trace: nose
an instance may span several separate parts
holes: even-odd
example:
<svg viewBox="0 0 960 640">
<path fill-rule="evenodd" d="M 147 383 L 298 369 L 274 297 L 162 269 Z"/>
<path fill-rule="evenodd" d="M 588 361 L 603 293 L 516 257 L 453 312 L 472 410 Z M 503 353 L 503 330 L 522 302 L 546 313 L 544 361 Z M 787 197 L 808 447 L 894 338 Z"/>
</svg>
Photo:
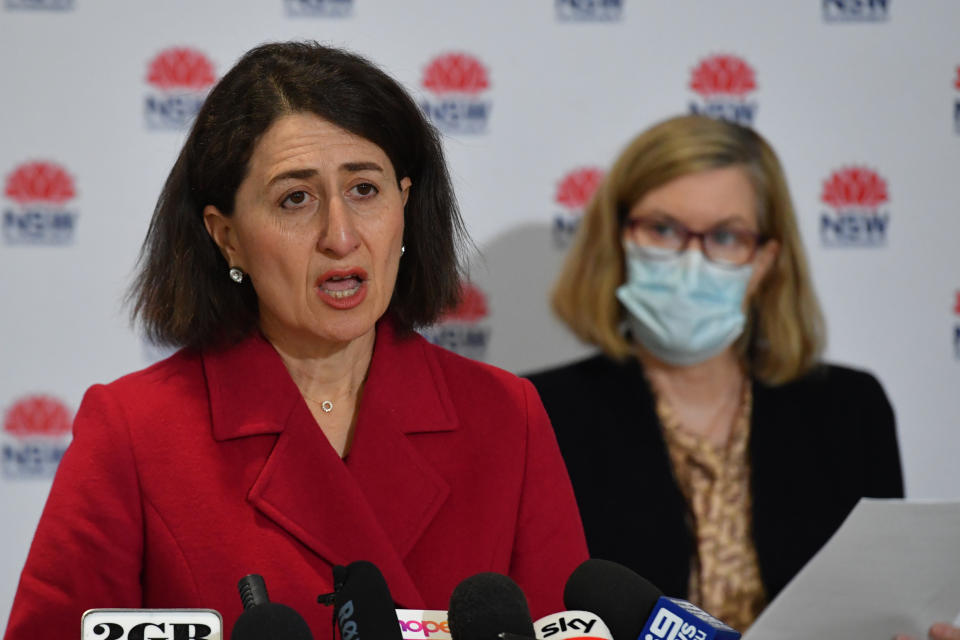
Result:
<svg viewBox="0 0 960 640">
<path fill-rule="evenodd" d="M 334 257 L 342 257 L 348 255 L 360 246 L 360 237 L 355 226 L 355 217 L 349 206 L 340 195 L 336 195 L 330 199 L 327 209 L 327 213 L 321 227 L 318 239 L 317 248 L 321 252 Z"/>
</svg>

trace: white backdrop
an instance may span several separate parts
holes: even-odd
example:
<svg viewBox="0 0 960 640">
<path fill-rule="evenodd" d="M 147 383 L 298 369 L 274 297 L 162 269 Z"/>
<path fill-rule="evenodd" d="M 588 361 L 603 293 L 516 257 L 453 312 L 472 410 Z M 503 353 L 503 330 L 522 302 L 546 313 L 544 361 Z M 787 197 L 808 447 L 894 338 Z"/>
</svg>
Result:
<svg viewBox="0 0 960 640">
<path fill-rule="evenodd" d="M 659 119 L 695 109 L 751 123 L 776 147 L 785 166 L 829 328 L 829 359 L 872 370 L 884 383 L 897 413 L 908 494 L 917 498 L 960 497 L 958 410 L 960 406 L 960 277 L 957 254 L 960 150 L 960 4 L 952 0 L 800 0 L 778 1 L 539 0 L 479 2 L 356 0 L 167 0 L 5 0 L 0 10 L 0 181 L 0 418 L 3 473 L 0 477 L 0 629 L 4 628 L 14 589 L 73 414 L 86 387 L 143 367 L 159 356 L 132 331 L 121 301 L 159 189 L 185 137 L 185 125 L 208 85 L 249 48 L 264 41 L 309 38 L 350 48 L 368 56 L 405 84 L 446 133 L 446 147 L 465 219 L 482 255 L 471 262 L 476 289 L 463 309 L 427 335 L 459 350 L 518 372 L 558 363 L 587 352 L 550 317 L 545 298 L 576 220 L 597 178 L 631 136 Z"/>
</svg>

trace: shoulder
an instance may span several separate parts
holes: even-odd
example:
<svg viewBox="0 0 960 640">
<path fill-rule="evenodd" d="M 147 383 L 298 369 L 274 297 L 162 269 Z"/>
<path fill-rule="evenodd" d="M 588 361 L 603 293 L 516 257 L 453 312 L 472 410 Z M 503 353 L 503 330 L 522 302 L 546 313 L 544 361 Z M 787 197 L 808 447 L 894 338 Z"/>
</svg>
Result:
<svg viewBox="0 0 960 640">
<path fill-rule="evenodd" d="M 125 375 L 109 383 L 93 385 L 87 390 L 79 411 L 103 413 L 137 425 L 145 417 L 166 415 L 173 410 L 183 412 L 190 404 L 193 397 L 202 398 L 206 407 L 206 387 L 200 353 L 194 350 L 182 349 L 169 357 L 140 370 Z"/>
<path fill-rule="evenodd" d="M 808 400 L 827 400 L 834 402 L 855 403 L 861 401 L 878 401 L 887 402 L 885 393 L 879 380 L 868 371 L 829 363 L 822 363 L 801 377 L 781 385 L 771 386 L 758 383 L 759 393 L 764 396 L 776 397 L 780 400 L 804 402 Z"/>
<path fill-rule="evenodd" d="M 482 397 L 488 400 L 504 400 L 512 397 L 515 401 L 525 401 L 525 395 L 533 391 L 529 382 L 515 374 L 493 365 L 464 357 L 452 351 L 431 343 L 418 334 L 410 338 L 418 342 L 426 357 L 437 369 L 451 393 L 460 396 L 464 394 L 471 396 Z"/>
<path fill-rule="evenodd" d="M 633 360 L 617 361 L 603 354 L 599 354 L 554 367 L 524 374 L 537 388 L 540 393 L 563 393 L 574 387 L 583 388 L 584 385 L 591 387 L 605 386 L 615 381 L 636 377 L 640 372 L 639 364 Z"/>
</svg>

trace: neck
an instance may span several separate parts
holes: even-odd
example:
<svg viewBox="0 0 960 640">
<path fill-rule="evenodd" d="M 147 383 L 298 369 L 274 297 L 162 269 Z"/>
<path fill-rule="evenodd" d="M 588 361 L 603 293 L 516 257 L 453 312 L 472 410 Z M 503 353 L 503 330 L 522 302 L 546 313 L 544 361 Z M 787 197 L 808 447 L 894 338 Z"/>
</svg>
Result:
<svg viewBox="0 0 960 640">
<path fill-rule="evenodd" d="M 650 383 L 658 397 L 667 402 L 684 430 L 698 435 L 720 446 L 726 443 L 739 410 L 741 396 L 747 375 L 732 347 L 704 362 L 688 366 L 678 366 L 663 362 L 641 349 L 638 355 Z"/>
<path fill-rule="evenodd" d="M 317 340 L 314 336 L 303 337 L 272 333 L 266 328 L 262 328 L 264 335 L 276 350 L 322 431 L 339 455 L 343 457 L 348 453 L 352 440 L 360 398 L 371 360 L 375 341 L 375 327 L 362 336 L 346 342 L 326 342 Z"/>
<path fill-rule="evenodd" d="M 746 376 L 740 361 L 732 347 L 703 362 L 686 366 L 673 365 L 659 360 L 641 348 L 638 355 L 648 377 L 658 393 L 665 393 L 671 398 L 688 405 L 700 405 L 714 403 L 718 397 L 723 397 L 732 390 L 738 390 Z"/>
<path fill-rule="evenodd" d="M 277 351 L 296 385 L 307 399 L 319 402 L 356 396 L 365 379 L 372 356 L 375 338 L 375 328 L 355 339 L 341 343 L 328 343 L 315 340 L 305 341 L 289 336 L 279 336 L 264 332 L 268 340 Z"/>
</svg>

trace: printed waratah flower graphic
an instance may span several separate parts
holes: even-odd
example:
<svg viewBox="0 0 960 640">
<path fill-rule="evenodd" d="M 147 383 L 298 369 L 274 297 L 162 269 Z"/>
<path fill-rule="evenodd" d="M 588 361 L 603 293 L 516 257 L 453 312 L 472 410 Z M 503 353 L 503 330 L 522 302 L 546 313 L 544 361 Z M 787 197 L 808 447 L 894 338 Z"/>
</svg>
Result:
<svg viewBox="0 0 960 640">
<path fill-rule="evenodd" d="M 584 208 L 590 200 L 602 181 L 605 173 L 599 168 L 587 167 L 575 170 L 567 174 L 558 186 L 555 198 L 556 203 L 572 209 Z"/>
<path fill-rule="evenodd" d="M 887 185 L 885 180 L 873 170 L 863 167 L 849 167 L 834 172 L 824 183 L 821 199 L 825 203 L 835 207 L 875 207 L 888 201 Z"/>
<path fill-rule="evenodd" d="M 481 290 L 471 283 L 467 283 L 462 286 L 460 300 L 456 307 L 442 318 L 441 322 L 447 322 L 452 321 L 469 323 L 481 320 L 488 316 L 488 309 L 486 296 Z"/>
<path fill-rule="evenodd" d="M 472 94 L 481 92 L 489 87 L 489 80 L 486 68 L 473 56 L 463 53 L 450 53 L 438 57 L 432 61 L 425 71 L 423 82 L 424 87 L 438 94 L 453 92 Z"/>
<path fill-rule="evenodd" d="M 175 47 L 164 50 L 153 59 L 149 66 L 147 80 L 152 85 L 162 90 L 179 89 L 201 90 L 215 83 L 215 73 L 212 65 L 203 53 L 189 48 Z"/>
<path fill-rule="evenodd" d="M 60 436 L 70 431 L 72 418 L 69 410 L 62 402 L 55 398 L 47 395 L 38 394 L 24 397 L 15 403 L 5 414 L 3 428 L 5 432 L 15 436 Z"/>
<path fill-rule="evenodd" d="M 756 85 L 754 70 L 743 60 L 731 55 L 717 55 L 704 60 L 693 70 L 690 87 L 694 91 L 705 96 L 719 94 L 741 96 L 755 89 Z"/>
<path fill-rule="evenodd" d="M 57 204 L 70 200 L 76 195 L 72 179 L 62 167 L 50 162 L 39 161 L 24 164 L 19 167 L 8 177 L 5 189 L 5 196 L 22 204 L 33 202 L 47 202 Z"/>
</svg>

